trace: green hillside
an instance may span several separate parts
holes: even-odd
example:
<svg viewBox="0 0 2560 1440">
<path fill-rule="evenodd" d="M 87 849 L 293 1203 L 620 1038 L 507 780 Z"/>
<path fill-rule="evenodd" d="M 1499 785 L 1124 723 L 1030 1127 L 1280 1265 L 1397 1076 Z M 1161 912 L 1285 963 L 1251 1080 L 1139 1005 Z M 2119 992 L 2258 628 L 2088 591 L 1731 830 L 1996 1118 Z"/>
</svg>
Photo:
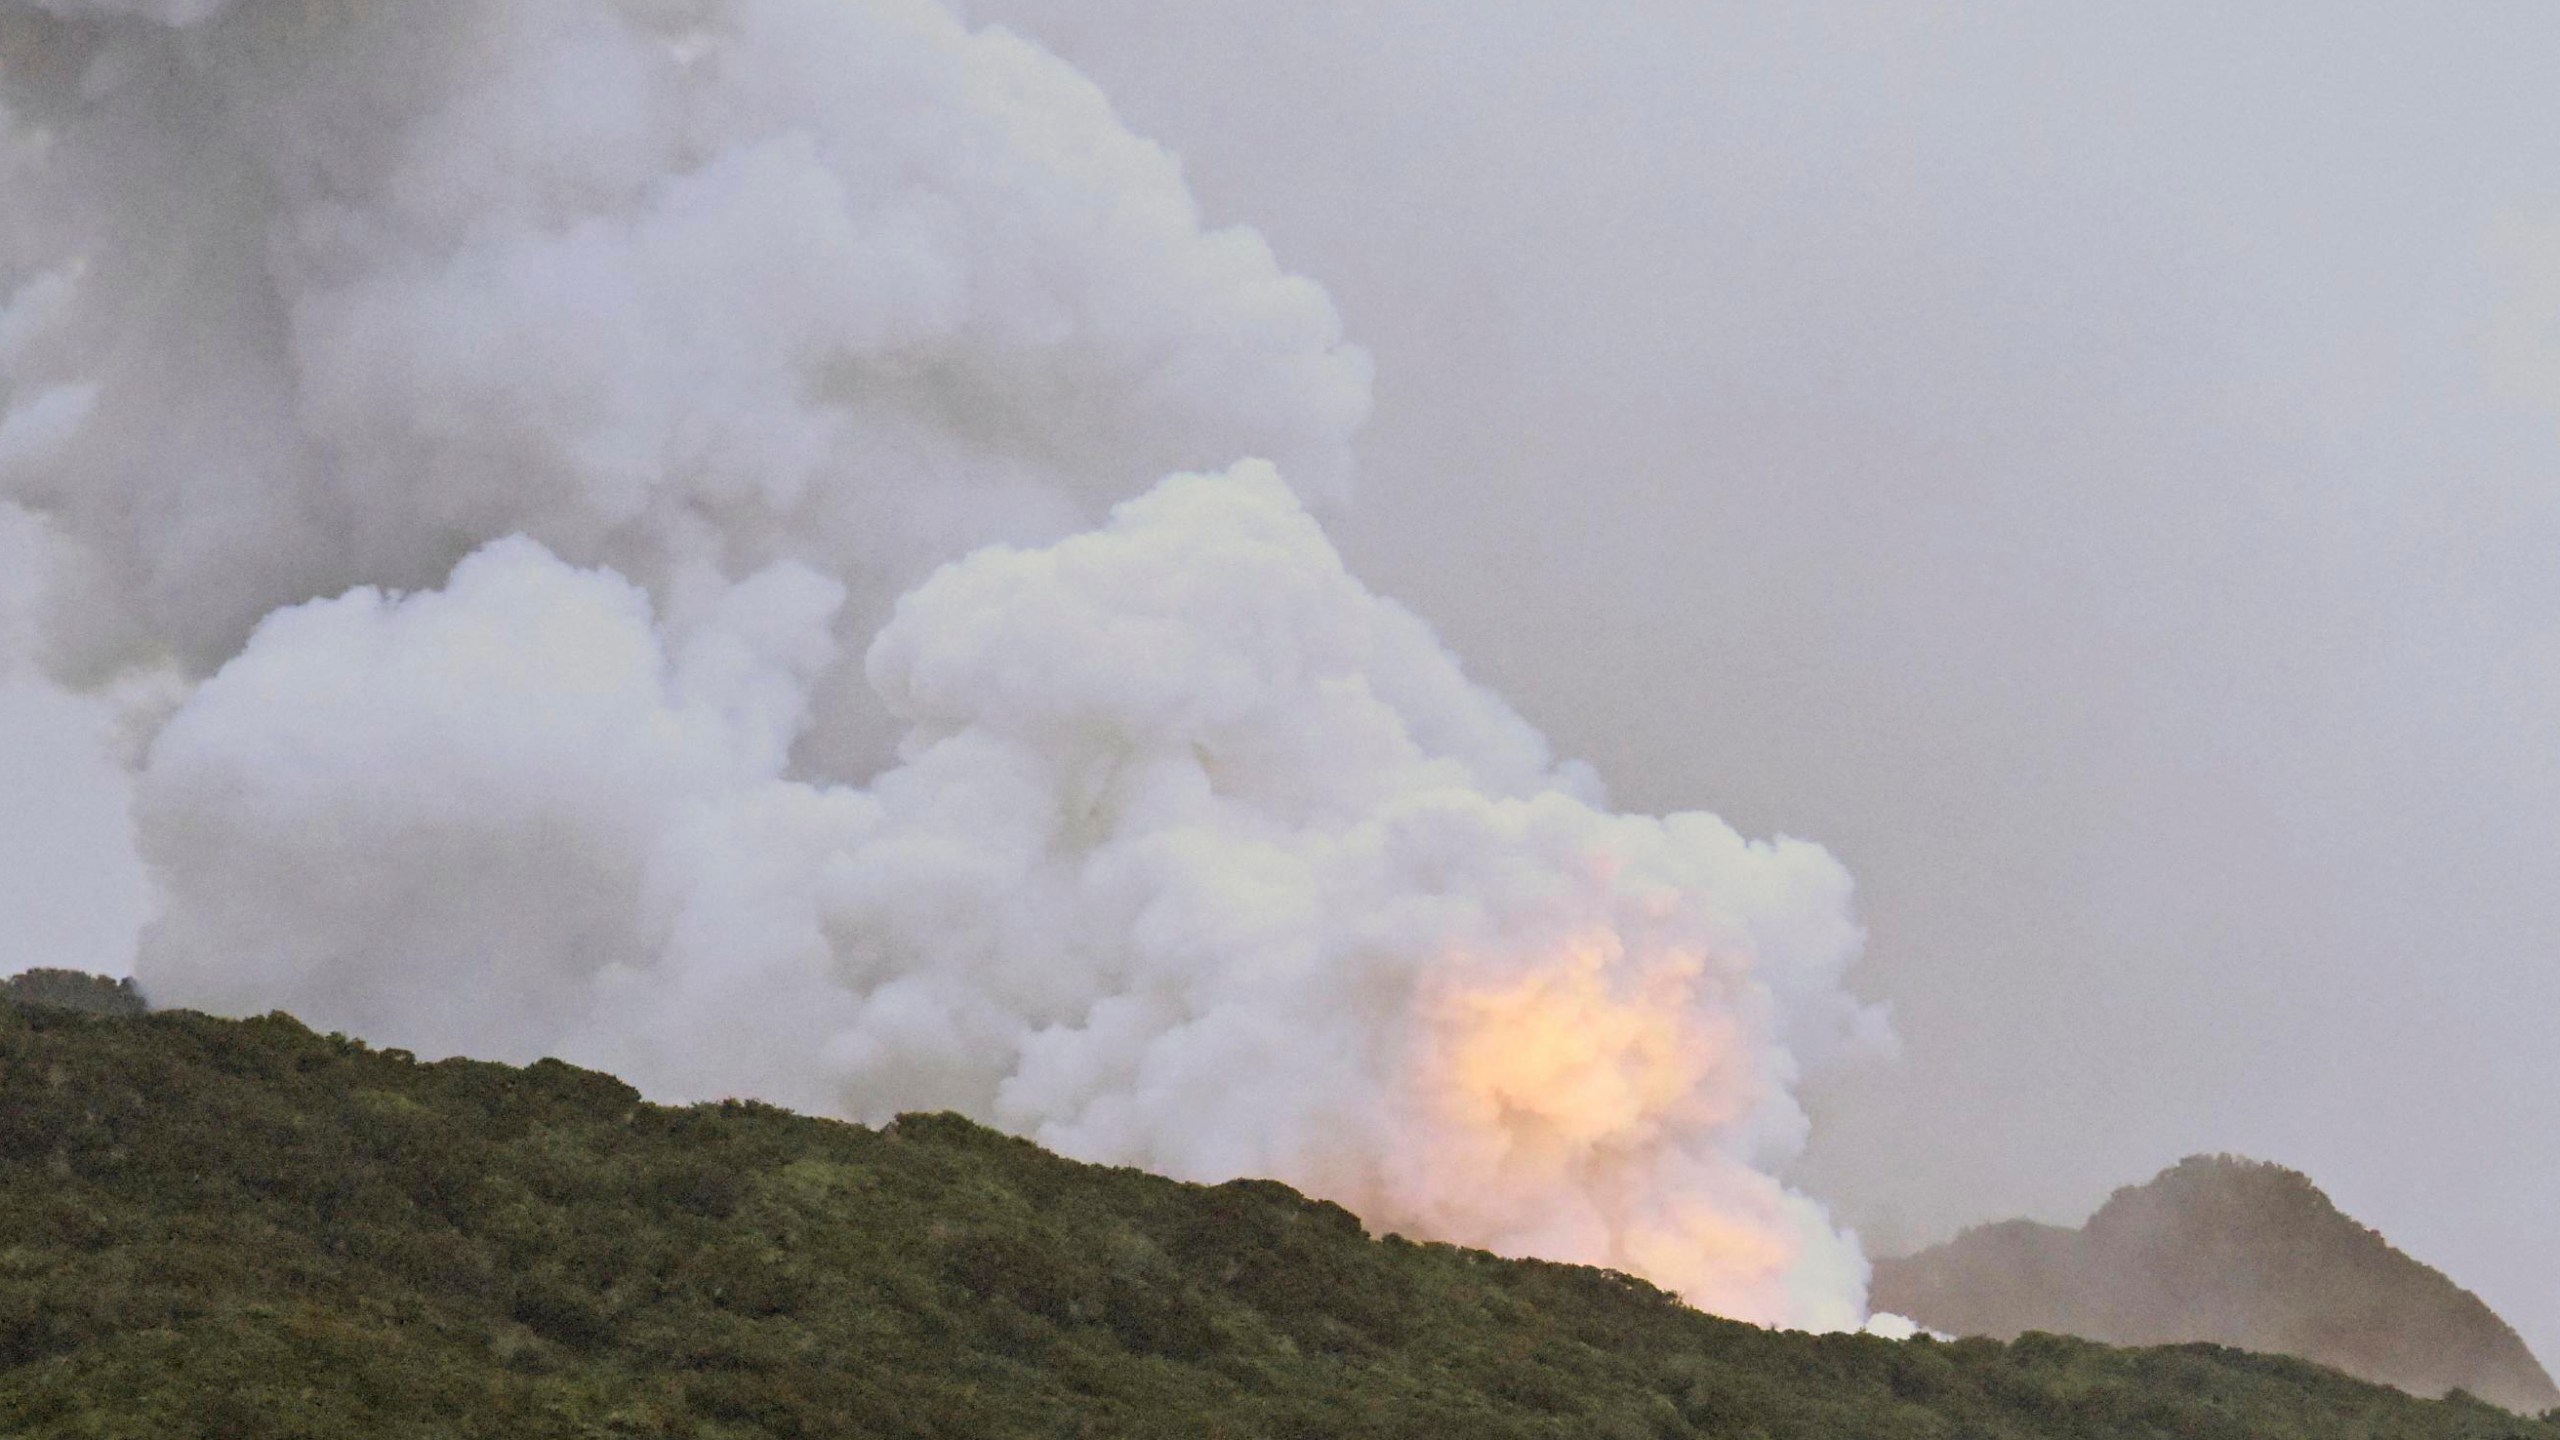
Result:
<svg viewBox="0 0 2560 1440">
<path fill-rule="evenodd" d="M 950 1116 L 912 1117 L 880 1132 L 747 1104 L 657 1108 L 614 1079 L 557 1064 L 420 1063 L 273 1017 L 246 1022 L 0 1004 L 0 1434 L 52 1437 L 565 1437 L 1100 1436 L 1763 1437 L 2551 1437 L 2560 1429 L 2465 1401 L 2423 1402 L 2301 1363 L 2197 1346 L 2129 1352 L 2044 1336 L 1947 1344 L 1771 1333 L 1697 1314 L 1624 1276 L 1366 1236 L 1348 1213 L 1262 1181 L 1203 1187 L 1071 1163 Z"/>
</svg>

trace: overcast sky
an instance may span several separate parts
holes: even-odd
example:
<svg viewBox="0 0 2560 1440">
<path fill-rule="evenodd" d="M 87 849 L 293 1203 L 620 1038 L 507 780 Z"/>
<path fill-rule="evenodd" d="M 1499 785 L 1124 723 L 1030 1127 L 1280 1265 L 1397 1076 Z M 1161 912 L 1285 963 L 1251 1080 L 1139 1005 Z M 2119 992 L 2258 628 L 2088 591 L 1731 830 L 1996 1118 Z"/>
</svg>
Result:
<svg viewBox="0 0 2560 1440">
<path fill-rule="evenodd" d="M 1212 218 L 1260 227 L 1287 264 L 1324 282 L 1380 368 L 1356 500 L 1327 518 L 1362 576 L 1432 618 L 1462 657 L 1639 809 L 1712 808 L 1749 832 L 1819 839 L 1857 875 L 1872 943 L 1858 986 L 1892 1005 L 1903 1055 L 1819 1085 L 1804 1182 L 1889 1250 L 2010 1213 L 2076 1222 L 2114 1187 L 2195 1151 L 2234 1150 L 2304 1168 L 2352 1213 L 2478 1292 L 2560 1359 L 2560 822 L 2560 107 L 2547 80 L 2560 14 L 2549 7 L 1707 7 L 1684 3 L 971 0 L 974 17 L 1018 25 L 1097 77 L 1134 127 L 1179 151 Z M 0 962 L 124 967 L 142 902 L 89 709 L 0 678 Z"/>
<path fill-rule="evenodd" d="M 2077 1222 L 2107 1193 L 2193 1151 L 2234 1150 L 2303 1167 L 2349 1211 L 2482 1293 L 2548 1357 L 2560 1357 L 2560 724 L 2560 375 L 2560 104 L 2547 80 L 2560 12 L 2546 7 L 1772 7 L 1315 0 L 1294 4 L 975 0 L 973 14 L 1031 32 L 1098 78 L 1133 126 L 1179 150 L 1213 219 L 1251 223 L 1332 292 L 1380 370 L 1357 502 L 1330 522 L 1367 580 L 1425 611 L 1464 657 L 1639 808 L 1711 807 L 1751 832 L 1818 838 L 1857 874 L 1872 942 L 1861 985 L 1894 1007 L 1902 1058 L 1820 1087 L 1806 1181 L 1888 1248 L 2010 1213 Z"/>
</svg>

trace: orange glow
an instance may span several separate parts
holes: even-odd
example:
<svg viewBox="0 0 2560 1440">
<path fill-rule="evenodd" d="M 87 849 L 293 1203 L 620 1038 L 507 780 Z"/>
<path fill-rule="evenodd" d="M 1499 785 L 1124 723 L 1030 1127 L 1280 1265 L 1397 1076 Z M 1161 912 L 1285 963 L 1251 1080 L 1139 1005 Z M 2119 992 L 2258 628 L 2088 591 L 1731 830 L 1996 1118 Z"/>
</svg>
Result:
<svg viewBox="0 0 2560 1440">
<path fill-rule="evenodd" d="M 1775 1324 L 1796 1316 L 1787 1285 L 1802 1251 L 1804 1223 L 1784 1190 L 1715 1139 L 1758 1101 L 1751 1037 L 1722 992 L 1709 993 L 1711 967 L 1702 954 L 1670 948 L 1634 954 L 1616 931 L 1602 928 L 1526 957 L 1454 956 L 1433 978 L 1422 1012 L 1423 1039 L 1411 1077 L 1424 1133 L 1406 1187 L 1377 1216 L 1434 1238 L 1626 1270 L 1723 1314 Z"/>
<path fill-rule="evenodd" d="M 1504 986 L 1451 993 L 1440 1009 L 1449 1103 L 1470 1121 L 1510 1136 L 1514 1148 L 1585 1147 L 1640 1130 L 1695 1089 L 1708 1065 L 1676 994 L 1677 985 L 1650 979 L 1633 994 L 1619 993 L 1611 972 L 1625 969 L 1623 947 L 1615 935 L 1604 934 L 1569 945 L 1554 960 Z"/>
</svg>

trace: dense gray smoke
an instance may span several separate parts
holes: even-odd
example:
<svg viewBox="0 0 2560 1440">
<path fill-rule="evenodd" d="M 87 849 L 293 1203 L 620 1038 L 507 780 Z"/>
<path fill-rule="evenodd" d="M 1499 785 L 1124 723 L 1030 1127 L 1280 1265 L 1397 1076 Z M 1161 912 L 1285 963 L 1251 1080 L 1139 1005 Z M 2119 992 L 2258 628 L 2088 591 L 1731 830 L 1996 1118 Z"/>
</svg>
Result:
<svg viewBox="0 0 2560 1440">
<path fill-rule="evenodd" d="M 137 733 L 139 841 L 162 897 L 136 966 L 156 1001 L 231 1011 L 279 1007 L 389 1044 L 609 1066 L 663 1098 L 745 1093 L 856 1118 L 956 1107 L 1078 1155 L 1206 1179 L 1269 1173 L 1348 1203 L 1381 1227 L 1636 1270 L 1722 1312 L 1779 1324 L 1859 1324 L 1866 1264 L 1818 1206 L 1770 1177 L 1805 1140 L 1792 1089 L 1804 1068 L 1883 1036 L 1841 982 L 1860 945 L 1842 869 L 1811 845 L 1748 843 L 1711 815 L 1623 816 L 1408 613 L 1352 578 L 1298 497 L 1340 495 L 1370 376 L 1324 296 L 1246 231 L 1205 231 L 1171 158 L 1123 130 L 1098 91 L 1032 45 L 905 0 L 462 0 L 441 6 L 32 3 L 1 3 L 0 540 L 28 555 L 0 617 L 52 676 L 110 697 Z"/>
<path fill-rule="evenodd" d="M 2318 1176 L 2343 1205 L 2480 1293 L 2559 1360 L 2560 1054 L 2560 946 L 2560 568 L 2560 129 L 2543 58 L 2560 49 L 2560 8 L 2305 5 L 2147 7 L 1396 0 L 964 0 L 973 15 L 1021 27 L 1099 79 L 1134 126 L 1176 149 L 1208 213 L 1253 218 L 1290 262 L 1320 276 L 1379 368 L 1377 417 L 1359 435 L 1362 503 L 1327 523 L 1358 573 L 1411 606 L 1564 750 L 1591 758 L 1633 809 L 1714 808 L 1747 832 L 1816 834 L 1855 871 L 1870 944 L 1859 987 L 1892 1000 L 1902 1062 L 1837 1070 L 1806 1088 L 1816 1135 L 1796 1174 L 1890 1251 L 2006 1214 L 2076 1224 L 2117 1184 L 2200 1150 L 2265 1155 Z"/>
</svg>

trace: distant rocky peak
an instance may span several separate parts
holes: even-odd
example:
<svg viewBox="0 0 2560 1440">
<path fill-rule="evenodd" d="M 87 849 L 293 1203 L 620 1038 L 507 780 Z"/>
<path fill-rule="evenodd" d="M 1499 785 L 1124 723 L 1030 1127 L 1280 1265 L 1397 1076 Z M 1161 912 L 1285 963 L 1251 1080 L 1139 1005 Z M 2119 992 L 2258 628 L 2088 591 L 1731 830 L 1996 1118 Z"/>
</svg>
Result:
<svg viewBox="0 0 2560 1440">
<path fill-rule="evenodd" d="M 2078 1230 L 2014 1220 L 1975 1228 L 1942 1245 L 1876 1266 L 1872 1304 L 1942 1331 L 2007 1339 L 2035 1329 L 2129 1346 L 2202 1341 L 2303 1358 L 2418 1394 L 2436 1396 L 2458 1389 L 2522 1413 L 2560 1407 L 2560 1391 L 2514 1330 L 2478 1298 L 2340 1211 L 2306 1175 L 2277 1165 L 2226 1154 L 2184 1159 L 2143 1185 L 2121 1188 Z"/>
</svg>

